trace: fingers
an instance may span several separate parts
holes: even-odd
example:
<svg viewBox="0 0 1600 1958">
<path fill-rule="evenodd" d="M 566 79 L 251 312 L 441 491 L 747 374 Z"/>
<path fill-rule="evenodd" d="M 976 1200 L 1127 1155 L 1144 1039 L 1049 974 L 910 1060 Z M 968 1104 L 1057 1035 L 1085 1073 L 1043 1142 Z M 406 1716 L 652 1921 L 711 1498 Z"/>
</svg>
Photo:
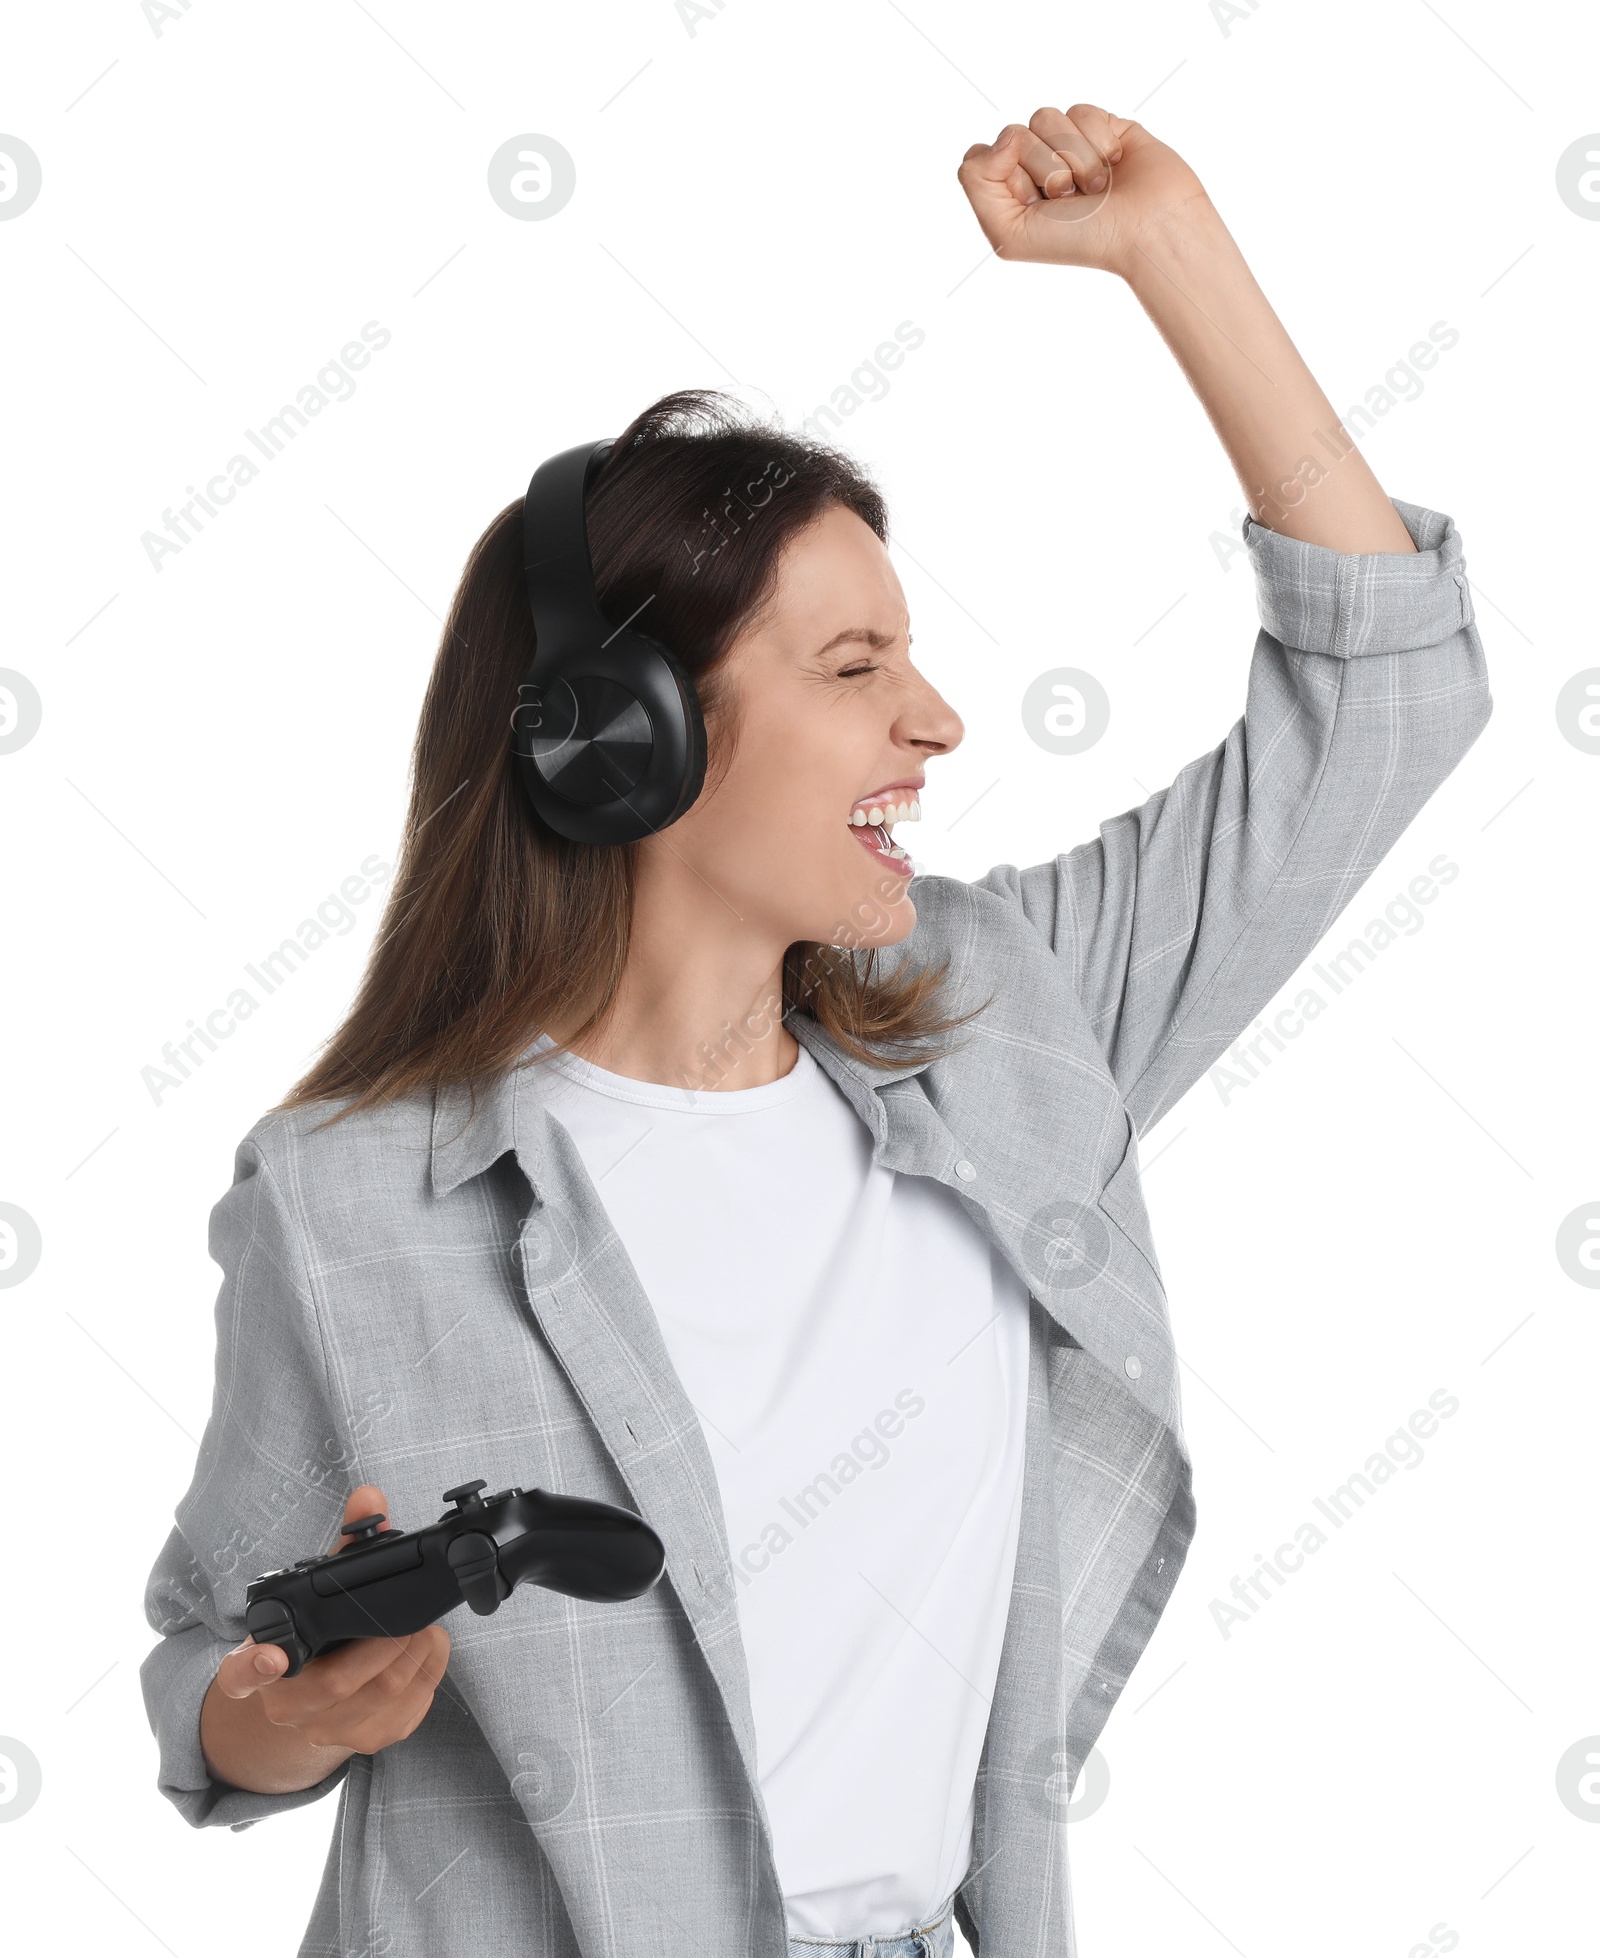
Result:
<svg viewBox="0 0 1600 1958">
<path fill-rule="evenodd" d="M 1037 110 L 1028 125 L 1007 124 L 992 145 L 973 145 L 966 153 L 957 175 L 976 205 L 987 199 L 1026 205 L 1041 196 L 1094 195 L 1108 188 L 1112 167 L 1122 160 L 1125 137 L 1139 126 L 1096 105 L 1079 103 L 1066 112 L 1048 107 Z"/>
<path fill-rule="evenodd" d="M 294 1726 L 312 1745 L 346 1745 L 369 1753 L 408 1736 L 426 1715 L 448 1661 L 449 1637 L 442 1626 L 431 1626 L 404 1639 L 361 1641 L 363 1645 L 378 1648 L 376 1665 L 354 1690 L 330 1692 L 326 1685 L 303 1697 L 291 1692 L 300 1681 L 284 1683 L 281 1705 L 274 1693 L 264 1696 L 264 1706 L 274 1723 Z M 349 1674 L 337 1679 L 338 1686 L 349 1685 Z"/>
<path fill-rule="evenodd" d="M 965 154 L 957 177 L 970 189 L 974 184 L 1004 185 L 1016 165 L 1019 146 L 1027 140 L 1029 132 L 1021 125 L 1011 124 L 1003 128 L 993 145 L 974 144 Z"/>
<path fill-rule="evenodd" d="M 1013 234 L 1025 206 L 1038 200 L 1040 194 L 1031 176 L 1019 163 L 1020 146 L 1032 139 L 1021 125 L 1008 125 L 992 145 L 975 144 L 967 151 L 956 175 L 992 248 L 1002 251 Z"/>
<path fill-rule="evenodd" d="M 288 1665 L 287 1656 L 279 1646 L 259 1645 L 252 1639 L 248 1639 L 225 1655 L 218 1668 L 216 1679 L 219 1691 L 229 1698 L 242 1699 L 280 1677 Z"/>
<path fill-rule="evenodd" d="M 379 1698 L 401 1696 L 419 1680 L 429 1698 L 442 1677 L 448 1657 L 449 1635 L 438 1625 L 404 1639 L 359 1638 L 311 1662 L 293 1679 L 284 1678 L 290 1660 L 282 1648 L 249 1637 L 222 1658 L 215 1677 L 219 1692 L 234 1700 L 263 1692 L 263 1707 L 275 1724 L 298 1725 L 347 1703 L 378 1679 L 388 1676 Z M 385 1514 L 380 1533 L 393 1527 L 386 1519 L 386 1498 L 378 1486 L 364 1483 L 351 1492 L 345 1503 L 338 1547 L 342 1546 L 352 1523 L 377 1514 Z"/>
<path fill-rule="evenodd" d="M 1030 173 L 1019 164 L 1009 174 L 1006 181 L 1008 189 L 1015 200 L 1022 205 L 1029 205 L 1040 200 L 1042 194 Z"/>
<path fill-rule="evenodd" d="M 419 1656 L 417 1670 L 419 1678 L 425 1678 L 436 1688 L 447 1669 L 451 1646 L 450 1632 L 441 1624 L 436 1624 L 413 1636 Z"/>
<path fill-rule="evenodd" d="M 423 1636 L 415 1633 L 409 1640 L 378 1637 L 355 1639 L 308 1662 L 295 1678 L 275 1681 L 264 1693 L 263 1703 L 270 1717 L 278 1724 L 299 1725 L 354 1698 L 377 1676 L 403 1659 L 406 1677 L 417 1668 L 408 1653 L 413 1639 Z"/>
<path fill-rule="evenodd" d="M 1124 132 L 1134 125 L 1095 104 L 1077 103 L 1064 112 L 1051 108 L 1039 109 L 1030 126 L 1047 140 L 1054 141 L 1053 128 L 1058 124 L 1077 131 L 1100 160 L 1117 161 L 1114 152 L 1120 149 Z"/>
<path fill-rule="evenodd" d="M 288 1655 L 279 1647 L 248 1639 L 223 1657 L 216 1676 L 219 1690 L 230 1698 L 243 1698 L 281 1679 L 288 1666 Z M 328 1656 L 333 1676 L 328 1689 L 335 1693 L 355 1691 L 384 1660 L 380 1651 L 368 1650 L 397 1643 L 389 1640 L 361 1640 Z M 387 1504 L 383 1491 L 375 1485 L 362 1484 L 351 1492 L 345 1503 L 339 1542 L 343 1543 L 348 1526 L 359 1519 L 386 1512 Z M 283 1682 L 293 1688 L 308 1676 L 304 1669 L 297 1680 Z M 310 1689 L 312 1699 L 321 1688 L 318 1683 Z M 379 1532 L 394 1527 L 386 1519 Z M 320 1672 L 316 1676 L 319 1683 L 326 1676 Z"/>
<path fill-rule="evenodd" d="M 1068 113 L 1052 108 L 1040 108 L 1028 123 L 1033 145 L 1024 151 L 1022 162 L 1046 196 L 1097 195 L 1109 187 L 1112 167 L 1121 159 L 1123 133 L 1133 125 L 1092 104 L 1077 104 Z"/>
</svg>

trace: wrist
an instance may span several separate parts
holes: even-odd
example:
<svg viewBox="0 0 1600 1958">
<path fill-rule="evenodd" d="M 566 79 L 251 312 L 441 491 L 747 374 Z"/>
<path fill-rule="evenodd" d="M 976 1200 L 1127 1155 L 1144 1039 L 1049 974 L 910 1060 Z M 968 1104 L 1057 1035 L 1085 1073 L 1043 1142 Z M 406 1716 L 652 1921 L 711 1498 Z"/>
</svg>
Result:
<svg viewBox="0 0 1600 1958">
<path fill-rule="evenodd" d="M 1218 211 L 1202 188 L 1192 195 L 1151 215 L 1131 230 L 1119 246 L 1114 269 L 1140 298 L 1175 285 L 1185 289 L 1226 260 L 1239 258 L 1237 246 Z"/>
</svg>

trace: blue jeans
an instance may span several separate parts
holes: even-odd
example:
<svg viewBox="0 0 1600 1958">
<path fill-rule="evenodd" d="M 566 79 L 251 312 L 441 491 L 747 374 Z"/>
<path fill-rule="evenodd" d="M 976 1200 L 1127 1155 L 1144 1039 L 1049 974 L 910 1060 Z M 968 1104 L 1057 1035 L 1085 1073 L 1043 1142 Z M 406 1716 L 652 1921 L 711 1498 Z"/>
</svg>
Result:
<svg viewBox="0 0 1600 1958">
<path fill-rule="evenodd" d="M 791 1936 L 789 1940 L 789 1958 L 953 1958 L 954 1942 L 953 1895 L 928 1923 L 901 1934 L 869 1934 L 857 1939 L 833 1940 Z"/>
</svg>

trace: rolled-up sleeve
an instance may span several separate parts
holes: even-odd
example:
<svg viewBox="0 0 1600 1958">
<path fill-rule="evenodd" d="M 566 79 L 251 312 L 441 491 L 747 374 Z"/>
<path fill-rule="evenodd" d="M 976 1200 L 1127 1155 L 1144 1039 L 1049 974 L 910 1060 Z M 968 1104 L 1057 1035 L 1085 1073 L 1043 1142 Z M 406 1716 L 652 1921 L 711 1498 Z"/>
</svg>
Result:
<svg viewBox="0 0 1600 1958">
<path fill-rule="evenodd" d="M 1137 1127 L 1145 1131 L 1222 1055 L 1309 954 L 1483 729 L 1492 705 L 1458 532 L 1449 516 L 1391 498 L 1416 547 L 1415 554 L 1348 554 L 1294 540 L 1246 519 L 1242 532 L 1256 576 L 1260 619 L 1242 716 L 1219 747 L 1185 767 L 1168 789 L 1102 824 L 1097 838 L 1030 869 L 999 866 L 981 882 L 1015 901 L 1071 967 L 1078 992 Z"/>
<path fill-rule="evenodd" d="M 209 1247 L 224 1276 L 217 1305 L 214 1399 L 191 1482 L 145 1590 L 145 1617 L 161 1638 L 140 1666 L 142 1692 L 159 1753 L 158 1786 L 192 1825 L 245 1827 L 265 1816 L 319 1799 L 345 1777 L 348 1759 L 315 1786 L 271 1796 L 238 1789 L 211 1776 L 199 1740 L 200 1707 L 222 1657 L 245 1638 L 245 1590 L 254 1575 L 328 1548 L 335 1539 L 353 1469 L 351 1442 L 336 1413 L 306 1264 L 257 1132 L 239 1145 L 232 1187 L 211 1213 Z"/>
</svg>

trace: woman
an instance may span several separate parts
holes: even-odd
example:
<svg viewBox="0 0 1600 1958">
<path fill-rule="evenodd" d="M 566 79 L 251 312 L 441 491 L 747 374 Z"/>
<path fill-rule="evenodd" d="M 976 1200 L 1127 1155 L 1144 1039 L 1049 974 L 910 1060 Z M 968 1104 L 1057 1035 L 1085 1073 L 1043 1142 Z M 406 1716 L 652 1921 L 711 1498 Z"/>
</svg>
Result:
<svg viewBox="0 0 1600 1958">
<path fill-rule="evenodd" d="M 1073 1947 L 1063 1811 L 1073 1781 L 1173 1590 L 1195 1523 L 1165 1299 L 1138 1185 L 1136 1138 L 1248 1027 L 1481 731 L 1491 702 L 1451 519 L 1386 497 L 1293 348 L 1192 171 L 1138 124 L 1080 104 L 969 150 L 958 176 L 998 256 L 1107 270 L 1129 283 L 1198 391 L 1245 489 L 1262 616 L 1243 719 L 1168 789 L 1051 861 L 966 882 L 917 876 L 893 835 L 962 723 L 916 668 L 880 499 L 849 461 L 688 394 L 655 404 L 620 437 L 587 502 L 597 593 L 609 621 L 639 615 L 692 675 L 709 731 L 706 787 L 672 825 L 622 847 L 567 842 L 535 816 L 514 769 L 508 729 L 533 647 L 515 503 L 488 528 L 466 566 L 423 710 L 403 863 L 360 995 L 322 1060 L 242 1144 L 211 1238 L 221 1268 L 216 1401 L 194 1478 L 147 1594 L 160 1641 L 142 1672 L 166 1792 L 191 1823 L 241 1826 L 341 1787 L 339 1824 L 303 1953 L 690 1955 L 950 1954 L 954 1919 L 983 1958 L 1062 1958 Z M 622 1502 L 662 1535 L 666 1576 L 629 1605 L 584 1604 L 525 1587 L 496 1614 L 341 1647 L 287 1680 L 281 1650 L 240 1640 L 248 1578 L 333 1545 L 341 1517 L 431 1521 L 445 1486 L 473 1476 Z"/>
</svg>

